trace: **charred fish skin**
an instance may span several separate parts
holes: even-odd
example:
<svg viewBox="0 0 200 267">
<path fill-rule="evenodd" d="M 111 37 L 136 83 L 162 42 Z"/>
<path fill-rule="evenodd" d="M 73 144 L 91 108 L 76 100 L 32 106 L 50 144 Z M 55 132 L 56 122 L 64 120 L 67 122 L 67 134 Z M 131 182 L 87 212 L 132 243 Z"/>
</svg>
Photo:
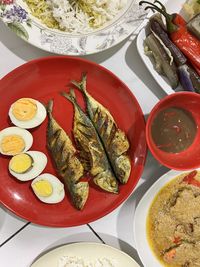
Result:
<svg viewBox="0 0 200 267">
<path fill-rule="evenodd" d="M 81 210 L 83 209 L 88 198 L 89 190 L 89 186 L 88 182 L 79 182 L 77 183 L 71 183 L 70 188 L 73 193 L 72 195 L 71 193 L 72 200 L 74 204 L 77 209 Z"/>
<path fill-rule="evenodd" d="M 125 133 L 118 128 L 116 123 L 113 117 L 107 109 L 101 104 L 92 97 L 87 91 L 86 87 L 87 78 L 86 74 L 83 74 L 81 82 L 73 81 L 72 82 L 83 94 L 86 102 L 87 110 L 88 114 L 96 129 L 104 146 L 105 150 L 107 153 L 108 157 L 116 176 L 122 184 L 126 184 L 130 176 L 131 168 L 131 162 L 130 158 L 127 153 L 129 149 L 130 145 Z"/>
<path fill-rule="evenodd" d="M 73 145 L 69 137 L 66 133 L 57 122 L 54 118 L 52 114 L 53 102 L 54 101 L 50 100 L 47 107 L 48 120 L 47 133 L 47 147 L 50 152 L 59 174 L 63 179 L 64 183 L 69 191 L 72 201 L 75 207 L 80 210 L 83 209 L 86 202 L 88 198 L 89 192 L 89 186 L 88 182 L 79 182 L 80 178 L 84 175 L 84 168 L 79 160 L 76 156 L 76 150 Z"/>
<path fill-rule="evenodd" d="M 94 178 L 93 180 L 95 184 L 105 191 L 112 193 L 118 193 L 118 183 L 113 173 L 106 155 L 103 147 L 94 126 L 89 118 L 86 114 L 77 103 L 74 92 L 72 89 L 69 94 L 63 92 L 62 95 L 66 98 L 73 104 L 74 108 L 74 119 L 73 132 L 76 143 L 79 148 L 84 156 L 85 160 L 87 162 L 88 170 Z"/>
</svg>

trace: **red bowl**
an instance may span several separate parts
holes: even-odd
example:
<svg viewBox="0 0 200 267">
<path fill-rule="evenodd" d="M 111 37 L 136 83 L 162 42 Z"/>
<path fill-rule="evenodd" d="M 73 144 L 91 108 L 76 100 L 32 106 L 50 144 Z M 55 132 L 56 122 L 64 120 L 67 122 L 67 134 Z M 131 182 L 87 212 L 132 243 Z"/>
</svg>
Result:
<svg viewBox="0 0 200 267">
<path fill-rule="evenodd" d="M 167 167 L 171 169 L 180 170 L 187 170 L 196 168 L 200 167 L 200 107 L 200 95 L 192 92 L 177 92 L 166 97 L 157 103 L 150 113 L 147 121 L 146 128 L 146 138 L 148 146 L 151 152 L 156 159 L 162 164 Z M 190 113 L 196 123 L 197 127 L 197 132 L 194 140 L 192 144 L 185 150 L 181 152 L 177 153 L 171 153 L 163 151 L 157 147 L 152 138 L 151 131 L 152 122 L 158 113 L 162 110 L 171 107 L 182 108 Z"/>
</svg>

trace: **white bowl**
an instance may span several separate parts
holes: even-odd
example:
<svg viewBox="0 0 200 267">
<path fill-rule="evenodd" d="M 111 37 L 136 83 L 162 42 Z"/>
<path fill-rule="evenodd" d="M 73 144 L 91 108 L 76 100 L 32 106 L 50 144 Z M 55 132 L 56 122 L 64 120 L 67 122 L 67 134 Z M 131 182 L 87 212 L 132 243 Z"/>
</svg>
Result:
<svg viewBox="0 0 200 267">
<path fill-rule="evenodd" d="M 187 172 L 171 170 L 164 175 L 162 176 L 153 184 L 140 201 L 136 209 L 134 219 L 134 237 L 136 245 L 136 248 L 140 258 L 145 267 L 163 267 L 163 266 L 154 254 L 149 244 L 147 239 L 146 226 L 146 222 L 149 210 L 150 207 L 155 197 L 161 189 L 163 187 L 170 181 L 174 179 L 177 176 L 184 173 L 188 173 L 188 170 Z"/>
<path fill-rule="evenodd" d="M 122 251 L 110 246 L 104 244 L 98 243 L 79 242 L 81 243 L 73 243 L 64 245 L 51 250 L 46 253 L 39 256 L 36 260 L 31 266 L 32 267 L 53 267 L 58 266 L 59 259 L 65 256 L 71 256 L 69 257 L 75 256 L 79 258 L 81 258 L 85 261 L 92 261 L 92 262 L 98 259 L 101 259 L 106 258 L 111 260 L 116 261 L 116 267 L 140 267 L 131 257 Z"/>
<path fill-rule="evenodd" d="M 179 91 L 183 91 L 183 87 L 180 85 L 174 90 L 171 87 L 169 83 L 167 78 L 162 75 L 158 74 L 156 70 L 154 68 L 153 64 L 151 60 L 148 56 L 145 55 L 144 50 L 144 41 L 146 38 L 145 28 L 146 28 L 148 21 L 148 19 L 145 19 L 145 22 L 144 27 L 143 27 L 138 35 L 137 40 L 137 49 L 140 56 L 145 65 L 155 80 L 160 86 L 168 95 L 174 93 L 174 91 Z M 180 13 L 183 4 L 183 0 L 170 0 L 165 2 L 165 5 L 168 13 Z M 147 16 L 149 17 L 153 14 L 151 13 Z"/>
</svg>

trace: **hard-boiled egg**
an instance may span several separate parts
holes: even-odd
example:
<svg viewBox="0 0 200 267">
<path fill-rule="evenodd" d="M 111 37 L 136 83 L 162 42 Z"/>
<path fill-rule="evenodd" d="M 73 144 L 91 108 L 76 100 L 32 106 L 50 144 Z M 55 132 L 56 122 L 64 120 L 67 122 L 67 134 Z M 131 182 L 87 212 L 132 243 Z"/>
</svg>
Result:
<svg viewBox="0 0 200 267">
<path fill-rule="evenodd" d="M 64 198 L 65 195 L 64 186 L 57 177 L 48 173 L 43 173 L 43 174 L 39 176 L 32 181 L 31 186 L 36 196 L 43 202 L 51 204 L 61 202 Z"/>
<path fill-rule="evenodd" d="M 9 165 L 9 172 L 16 178 L 21 181 L 26 181 L 31 180 L 40 175 L 45 168 L 47 164 L 47 158 L 45 154 L 41 152 L 37 151 L 28 151 L 25 153 L 23 153 L 16 155 L 10 160 Z"/>
<path fill-rule="evenodd" d="M 7 155 L 12 156 L 20 153 L 25 152 L 31 148 L 33 142 L 33 138 L 30 132 L 27 131 L 27 130 L 16 127 L 9 127 L 0 131 L 0 153 L 4 155 Z"/>
<path fill-rule="evenodd" d="M 27 129 L 33 128 L 39 126 L 45 119 L 47 114 L 46 111 L 45 107 L 38 101 L 34 99 L 30 98 L 21 98 L 12 104 L 9 110 L 9 116 L 13 124 L 19 127 Z"/>
</svg>

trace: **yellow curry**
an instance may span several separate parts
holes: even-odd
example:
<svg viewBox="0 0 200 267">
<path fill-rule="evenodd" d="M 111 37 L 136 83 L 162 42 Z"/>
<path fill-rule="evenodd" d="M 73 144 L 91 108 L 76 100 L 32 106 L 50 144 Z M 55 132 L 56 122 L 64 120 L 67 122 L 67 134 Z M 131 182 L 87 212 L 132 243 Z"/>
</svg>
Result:
<svg viewBox="0 0 200 267">
<path fill-rule="evenodd" d="M 180 175 L 164 186 L 156 196 L 150 208 L 147 221 L 147 234 L 149 243 L 156 256 L 165 267 L 195 267 L 200 266 L 200 172 L 195 170 L 189 173 L 183 174 Z"/>
</svg>

